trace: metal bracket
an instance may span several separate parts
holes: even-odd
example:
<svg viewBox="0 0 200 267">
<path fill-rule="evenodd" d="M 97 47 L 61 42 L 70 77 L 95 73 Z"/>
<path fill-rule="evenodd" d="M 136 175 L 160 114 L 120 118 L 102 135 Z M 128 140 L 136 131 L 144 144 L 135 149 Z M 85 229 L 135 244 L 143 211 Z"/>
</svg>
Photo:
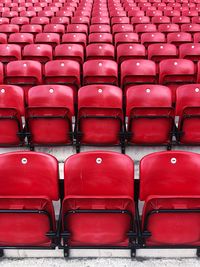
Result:
<svg viewBox="0 0 200 267">
<path fill-rule="evenodd" d="M 69 258 L 69 248 L 65 246 L 64 249 L 64 257 L 65 259 Z"/>
<path fill-rule="evenodd" d="M 200 257 L 200 248 L 197 248 L 197 250 L 196 254 L 199 259 Z"/>
<path fill-rule="evenodd" d="M 136 258 L 136 249 L 137 248 L 133 247 L 131 249 L 131 259 L 134 260 L 132 259 Z"/>
</svg>

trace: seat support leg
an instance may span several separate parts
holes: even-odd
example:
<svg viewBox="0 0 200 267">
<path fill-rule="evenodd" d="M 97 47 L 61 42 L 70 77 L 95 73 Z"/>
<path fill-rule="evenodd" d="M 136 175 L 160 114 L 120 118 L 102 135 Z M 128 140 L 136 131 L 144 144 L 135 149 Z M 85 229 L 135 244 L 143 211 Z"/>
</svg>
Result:
<svg viewBox="0 0 200 267">
<path fill-rule="evenodd" d="M 66 247 L 64 249 L 64 257 L 65 259 L 69 258 L 69 249 L 70 248 Z"/>
<path fill-rule="evenodd" d="M 200 248 L 198 248 L 196 253 L 197 257 L 199 257 L 200 259 Z"/>
<path fill-rule="evenodd" d="M 131 258 L 132 260 L 136 258 L 136 249 L 137 248 L 133 247 L 131 249 Z"/>
<path fill-rule="evenodd" d="M 3 249 L 0 249 L 0 257 L 3 257 L 4 256 L 4 252 Z"/>
</svg>

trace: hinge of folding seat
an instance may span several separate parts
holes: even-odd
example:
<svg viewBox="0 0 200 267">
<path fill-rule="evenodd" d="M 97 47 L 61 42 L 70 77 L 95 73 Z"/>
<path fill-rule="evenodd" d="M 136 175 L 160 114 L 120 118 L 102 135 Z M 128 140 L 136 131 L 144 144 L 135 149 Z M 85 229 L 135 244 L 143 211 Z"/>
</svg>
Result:
<svg viewBox="0 0 200 267">
<path fill-rule="evenodd" d="M 145 238 L 151 237 L 151 233 L 149 231 L 145 231 L 142 233 L 142 237 Z"/>
<path fill-rule="evenodd" d="M 57 237 L 56 232 L 52 231 L 50 231 L 46 233 L 46 236 L 50 238 L 53 238 Z"/>
<path fill-rule="evenodd" d="M 61 233 L 61 237 L 68 239 L 68 238 L 72 235 L 68 232 L 65 231 Z"/>
<path fill-rule="evenodd" d="M 197 252 L 196 253 L 197 257 L 200 257 L 200 248 L 197 248 Z"/>
<path fill-rule="evenodd" d="M 130 230 L 127 234 L 128 237 L 131 238 L 136 238 L 137 236 L 137 234 L 135 232 L 131 231 Z"/>
</svg>

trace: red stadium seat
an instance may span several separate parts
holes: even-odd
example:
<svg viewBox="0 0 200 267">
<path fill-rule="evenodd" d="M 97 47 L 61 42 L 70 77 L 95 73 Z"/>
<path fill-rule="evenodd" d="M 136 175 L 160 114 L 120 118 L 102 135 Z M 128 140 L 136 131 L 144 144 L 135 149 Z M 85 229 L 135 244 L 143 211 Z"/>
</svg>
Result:
<svg viewBox="0 0 200 267">
<path fill-rule="evenodd" d="M 195 83 L 196 81 L 196 75 L 194 63 L 192 61 L 185 59 L 168 59 L 161 61 L 159 65 L 159 82 L 160 84 L 168 86 L 172 91 L 173 97 L 173 101 L 175 101 L 176 88 L 180 85 L 186 84 L 189 83 Z"/>
<path fill-rule="evenodd" d="M 41 85 L 39 86 L 33 87 L 29 90 L 27 99 L 28 105 L 26 112 L 26 121 L 27 129 L 30 133 L 29 138 L 29 143 L 31 147 L 37 145 L 51 145 L 72 144 L 72 117 L 74 114 L 73 89 L 69 87 L 60 85 Z"/>
<path fill-rule="evenodd" d="M 94 24 L 108 24 L 109 25 L 110 24 L 110 20 L 109 17 L 101 16 L 94 16 L 96 17 L 92 16 L 91 19 L 91 25 Z"/>
<path fill-rule="evenodd" d="M 76 94 L 77 91 L 80 86 L 80 67 L 79 63 L 73 60 L 52 60 L 54 61 L 49 61 L 45 64 L 44 73 L 44 78 L 45 84 L 57 84 L 70 86 L 74 91 L 74 96 L 75 98 Z"/>
<path fill-rule="evenodd" d="M 188 32 L 192 34 L 197 33 L 199 33 L 200 31 L 200 24 L 183 24 L 181 27 L 181 31 L 186 32 Z"/>
<path fill-rule="evenodd" d="M 121 85 L 123 88 L 127 88 L 127 87 L 135 84 L 148 83 L 155 83 L 156 81 L 156 65 L 153 61 L 149 60 L 141 59 L 128 59 L 130 60 L 125 60 L 121 65 Z"/>
<path fill-rule="evenodd" d="M 54 58 L 62 60 L 63 59 L 67 59 L 74 60 L 82 64 L 84 60 L 84 50 L 82 45 L 73 43 L 75 44 L 69 43 L 71 44 L 64 44 L 58 45 L 55 47 Z"/>
<path fill-rule="evenodd" d="M 5 72 L 4 82 L 8 84 L 18 85 L 22 87 L 23 87 L 25 93 L 25 97 L 27 97 L 27 93 L 30 87 L 37 85 L 42 83 L 42 72 L 41 65 L 39 62 L 35 61 L 21 60 L 17 60 L 19 61 L 13 61 L 8 63 L 6 67 L 6 74 Z"/>
<path fill-rule="evenodd" d="M 86 60 L 93 59 L 107 59 L 114 60 L 115 58 L 115 50 L 113 45 L 109 44 L 106 44 L 103 43 L 99 44 L 89 44 L 86 48 Z"/>
<path fill-rule="evenodd" d="M 25 24 L 29 24 L 29 18 L 25 17 L 15 17 L 11 19 L 11 24 L 15 24 L 20 26 Z"/>
<path fill-rule="evenodd" d="M 31 33 L 35 35 L 42 32 L 42 26 L 37 24 L 29 24 L 25 25 L 22 25 L 21 30 L 21 32 L 26 33 Z"/>
<path fill-rule="evenodd" d="M 3 24 L 1 25 L 0 26 L 0 31 L 1 35 L 3 33 L 8 35 L 12 33 L 15 33 L 19 32 L 19 26 L 14 24 Z M 24 24 L 23 26 L 25 26 Z"/>
<path fill-rule="evenodd" d="M 23 50 L 22 56 L 24 60 L 34 60 L 39 62 L 42 64 L 46 63 L 47 61 L 52 60 L 53 55 L 52 48 L 50 45 L 42 44 L 29 44 L 31 45 L 26 45 Z"/>
<path fill-rule="evenodd" d="M 116 62 L 111 60 L 100 59 L 98 60 L 92 60 L 88 61 L 83 64 L 83 84 L 85 85 L 89 84 L 102 83 L 117 85 L 118 85 L 118 67 Z"/>
<path fill-rule="evenodd" d="M 177 58 L 178 56 L 177 50 L 176 46 L 171 44 L 165 43 L 161 44 L 153 44 L 148 47 L 148 59 L 151 60 L 155 61 L 156 63 L 160 63 L 162 60 L 172 58 Z"/>
<path fill-rule="evenodd" d="M 112 17 L 111 21 L 111 25 L 118 24 L 129 24 L 130 22 L 130 21 L 129 17 Z"/>
<path fill-rule="evenodd" d="M 34 41 L 34 36 L 32 34 L 28 33 L 12 33 L 14 34 L 10 34 L 10 36 L 8 38 L 8 43 L 13 44 L 19 45 L 22 49 L 25 45 L 29 44 L 32 44 Z"/>
<path fill-rule="evenodd" d="M 59 200 L 58 183 L 58 162 L 53 156 L 42 153 L 30 152 L 13 152 L 0 155 L 0 166 L 1 170 L 0 179 L 1 182 L 0 191 L 1 196 L 0 201 L 1 218 L 0 222 L 1 228 L 0 234 L 1 246 L 12 248 L 36 248 L 40 249 L 51 248 L 55 248 L 56 223 L 52 200 Z"/>
<path fill-rule="evenodd" d="M 43 26 L 47 24 L 49 24 L 49 18 L 47 17 L 37 17 L 39 16 L 31 18 L 31 24 L 37 24 Z"/>
<path fill-rule="evenodd" d="M 9 19 L 7 18 L 2 18 L 1 16 L 0 21 L 0 25 L 3 24 L 9 24 Z"/>
<path fill-rule="evenodd" d="M 131 25 L 132 23 L 134 27 L 135 26 L 138 24 L 146 24 L 150 23 L 150 17 L 144 16 L 139 17 L 141 16 L 134 16 L 136 17 L 132 17 L 131 20 Z"/>
<path fill-rule="evenodd" d="M 200 84 L 189 84 L 178 87 L 176 93 L 176 115 L 179 116 L 178 131 L 178 141 L 180 144 L 184 144 L 199 145 L 200 143 L 200 130 L 199 126 L 200 112 Z"/>
<path fill-rule="evenodd" d="M 126 92 L 126 115 L 128 118 L 127 137 L 128 144 L 145 145 L 143 144 L 152 145 L 157 145 L 159 144 L 170 145 L 172 138 L 172 133 L 174 122 L 174 111 L 172 107 L 172 95 L 170 89 L 164 86 L 158 85 L 150 85 L 148 84 L 144 85 L 133 86 L 129 87 Z"/>
<path fill-rule="evenodd" d="M 22 116 L 24 116 L 24 93 L 22 88 L 16 86 L 8 85 L 1 85 L 0 88 L 0 125 L 1 129 L 0 134 L 0 146 L 13 146 L 22 145 L 23 143 L 23 135 Z"/>
<path fill-rule="evenodd" d="M 80 88 L 78 92 L 78 118 L 76 126 L 77 134 L 77 152 L 79 152 L 81 144 L 88 145 L 94 144 L 97 145 L 117 145 L 121 144 L 122 140 L 123 122 L 122 99 L 122 91 L 120 88 L 110 85 L 101 84 L 97 85 L 91 85 L 85 86 Z"/>
<path fill-rule="evenodd" d="M 67 17 L 52 17 L 51 19 L 51 23 L 54 24 L 61 24 L 65 26 L 66 27 L 70 22 L 69 18 Z"/>
<path fill-rule="evenodd" d="M 165 43 L 166 41 L 165 35 L 162 33 L 157 32 L 153 33 L 143 33 L 141 36 L 141 45 L 142 43 L 145 47 L 149 48 L 147 47 L 151 44 L 158 43 Z"/>
<path fill-rule="evenodd" d="M 156 17 L 152 17 L 151 22 L 156 25 L 165 24 L 169 24 L 170 22 L 170 17 L 164 16 L 154 16 Z"/>
<path fill-rule="evenodd" d="M 53 48 L 60 44 L 60 35 L 57 33 L 38 33 L 35 38 L 35 43 L 38 44 L 47 44 L 52 46 Z"/>
<path fill-rule="evenodd" d="M 68 44 L 72 43 L 73 44 L 79 44 L 83 46 L 84 49 L 87 43 L 87 38 L 85 34 L 83 33 L 65 33 L 67 34 L 63 34 L 62 39 L 62 43 L 66 43 Z"/>
<path fill-rule="evenodd" d="M 186 16 L 181 16 L 179 17 L 175 16 L 177 17 L 172 17 L 172 23 L 181 25 L 184 24 L 190 23 L 190 18 Z"/>
<path fill-rule="evenodd" d="M 57 33 L 61 35 L 65 33 L 65 26 L 61 24 L 48 24 L 44 26 L 44 30 L 42 31 L 45 33 Z"/>
<path fill-rule="evenodd" d="M 111 33 L 111 27 L 109 25 L 105 24 L 95 24 L 91 25 L 89 29 L 90 33 Z"/>
<path fill-rule="evenodd" d="M 0 60 L 1 62 L 6 64 L 11 61 L 20 60 L 21 60 L 21 47 L 17 45 L 13 44 L 0 44 Z"/>
<path fill-rule="evenodd" d="M 137 33 L 119 33 L 115 34 L 115 38 L 114 39 L 116 40 L 114 40 L 116 48 L 119 44 L 128 43 L 138 43 L 139 41 L 139 37 Z"/>
<path fill-rule="evenodd" d="M 90 20 L 89 17 L 77 16 L 73 17 L 72 16 L 71 23 L 74 24 L 84 24 L 88 26 L 90 24 Z"/>
<path fill-rule="evenodd" d="M 153 33 L 157 32 L 156 25 L 152 24 L 139 24 L 135 26 L 135 32 L 139 34 L 140 36 L 142 33 L 155 32 Z"/>
<path fill-rule="evenodd" d="M 171 43 L 177 46 L 178 48 L 181 44 L 188 43 L 192 43 L 193 39 L 191 34 L 189 33 L 183 32 L 179 32 L 177 33 L 168 33 L 167 36 L 167 42 L 170 43 Z"/>
<path fill-rule="evenodd" d="M 113 37 L 111 33 L 92 33 L 88 35 L 88 42 L 89 44 L 96 43 L 105 43 L 112 44 L 113 42 Z"/>
<path fill-rule="evenodd" d="M 134 221 L 134 211 L 133 207 L 134 203 L 133 194 L 134 186 L 133 181 L 134 171 L 133 162 L 128 156 L 113 152 L 96 151 L 77 154 L 70 157 L 65 161 L 64 170 L 64 181 L 65 195 L 62 212 L 64 248 L 73 248 L 73 246 L 84 247 L 90 246 L 95 247 L 119 247 L 126 248 L 131 242 L 132 246 L 135 242 L 130 240 L 127 233 L 130 231 L 135 232 L 135 225 L 132 225 L 131 221 Z M 69 238 L 65 236 L 69 232 Z M 76 186 L 81 183 L 81 187 Z"/>
<path fill-rule="evenodd" d="M 118 64 L 121 64 L 124 60 L 131 59 L 144 59 L 146 56 L 146 51 L 144 45 L 138 44 L 133 44 L 129 43 L 131 44 L 122 44 L 118 45 L 117 50 L 117 60 Z"/>
<path fill-rule="evenodd" d="M 83 24 L 69 24 L 67 27 L 67 32 L 70 33 L 83 33 L 87 35 L 88 33 L 88 26 Z"/>
<path fill-rule="evenodd" d="M 171 151 L 169 152 L 159 152 L 148 155 L 143 158 L 140 163 L 140 200 L 145 202 L 143 210 L 142 221 L 142 231 L 144 239 L 144 247 L 168 248 L 199 247 L 200 243 L 200 231 L 199 227 L 200 219 L 200 213 L 198 212 L 200 203 L 199 195 L 200 193 L 199 181 L 200 167 L 199 162 L 200 158 L 199 154 L 181 151 Z"/>
<path fill-rule="evenodd" d="M 179 54 L 180 58 L 192 60 L 195 64 L 196 63 L 200 60 L 200 44 L 198 43 L 188 43 L 190 44 L 184 43 L 186 44 L 182 44 L 179 48 Z"/>
<path fill-rule="evenodd" d="M 127 33 L 125 32 L 129 33 L 133 32 L 133 25 L 129 24 L 116 24 L 112 26 L 112 32 L 114 36 L 116 34 L 122 32 Z"/>
<path fill-rule="evenodd" d="M 180 31 L 179 26 L 178 24 L 174 24 L 170 23 L 172 24 L 160 24 L 158 27 L 158 31 L 163 33 L 166 34 L 175 32 L 179 32 Z"/>
</svg>

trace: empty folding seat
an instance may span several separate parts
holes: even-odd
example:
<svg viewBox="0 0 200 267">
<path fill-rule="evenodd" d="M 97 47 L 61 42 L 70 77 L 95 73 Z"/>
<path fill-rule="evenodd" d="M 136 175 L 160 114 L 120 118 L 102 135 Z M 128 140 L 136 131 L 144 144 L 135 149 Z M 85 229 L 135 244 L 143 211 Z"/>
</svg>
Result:
<svg viewBox="0 0 200 267">
<path fill-rule="evenodd" d="M 0 134 L 0 146 L 13 146 L 22 145 L 23 143 L 23 135 L 22 116 L 24 116 L 24 94 L 23 89 L 17 86 L 7 85 L 1 85 L 0 88 L 0 129 L 1 127 Z"/>
<path fill-rule="evenodd" d="M 181 16 L 181 12 L 178 10 L 165 10 L 164 12 L 164 16 L 172 17 L 176 17 L 174 16 L 179 17 Z"/>
<path fill-rule="evenodd" d="M 139 24 L 135 26 L 135 32 L 139 34 L 140 35 L 143 33 L 153 32 L 157 32 L 156 25 L 152 24 Z"/>
<path fill-rule="evenodd" d="M 20 26 L 25 24 L 29 24 L 29 18 L 25 17 L 15 17 L 11 19 L 11 24 L 15 24 Z"/>
<path fill-rule="evenodd" d="M 129 43 L 131 44 L 121 44 L 117 46 L 117 60 L 118 64 L 121 64 L 124 60 L 131 59 L 144 59 L 146 57 L 146 53 L 145 46 L 141 44 L 134 44 Z"/>
<path fill-rule="evenodd" d="M 179 52 L 180 58 L 188 59 L 194 61 L 192 62 L 197 63 L 200 59 L 200 44 L 196 43 L 192 43 L 188 44 L 182 44 L 179 48 Z"/>
<path fill-rule="evenodd" d="M 16 33 L 19 32 L 19 26 L 14 24 L 4 24 L 0 25 L 0 33 L 3 33 L 8 35 L 12 33 Z M 24 24 L 23 26 L 25 26 Z"/>
<path fill-rule="evenodd" d="M 179 32 L 180 31 L 179 26 L 180 25 L 176 24 L 170 23 L 172 24 L 160 24 L 158 27 L 158 31 L 163 33 L 167 35 L 169 33 L 175 32 Z"/>
<path fill-rule="evenodd" d="M 67 251 L 74 246 L 82 247 L 86 246 L 99 247 L 123 247 L 134 246 L 134 241 L 129 237 L 128 232 L 135 232 L 135 223 L 133 226 L 134 216 L 134 200 L 133 196 L 134 184 L 134 168 L 132 158 L 115 152 L 94 151 L 92 152 L 86 152 L 74 155 L 70 157 L 65 161 L 64 170 L 64 181 L 65 195 L 62 207 L 62 211 L 64 248 Z M 82 187 L 77 187 L 77 184 L 82 184 Z M 66 234 L 69 233 L 69 238 Z M 87 240 L 85 238 L 86 234 Z"/>
<path fill-rule="evenodd" d="M 63 59 L 67 59 L 74 60 L 82 64 L 84 60 L 84 49 L 82 45 L 73 43 L 75 44 L 64 44 L 58 45 L 55 47 L 54 58 L 62 60 Z"/>
<path fill-rule="evenodd" d="M 1 16 L 0 21 L 0 25 L 3 24 L 9 24 L 9 19 L 7 18 L 2 18 Z"/>
<path fill-rule="evenodd" d="M 37 85 L 42 83 L 42 72 L 41 65 L 40 63 L 36 61 L 26 60 L 19 60 L 17 61 L 13 61 L 8 63 L 6 67 L 5 77 L 4 78 L 4 82 L 8 84 L 18 85 L 22 87 L 23 87 L 25 94 L 25 98 L 27 95 L 27 93 L 30 87 Z"/>
<path fill-rule="evenodd" d="M 112 17 L 111 21 L 111 25 L 118 24 L 129 24 L 130 22 L 130 21 L 129 17 Z"/>
<path fill-rule="evenodd" d="M 48 24 L 44 26 L 43 32 L 46 33 L 57 33 L 61 35 L 65 33 L 65 26 L 61 24 Z"/>
<path fill-rule="evenodd" d="M 78 92 L 78 117 L 76 126 L 77 136 L 77 144 L 76 142 L 77 149 L 78 153 L 82 144 L 87 145 L 118 145 L 122 144 L 123 119 L 122 102 L 122 91 L 120 88 L 110 85 L 100 84 L 98 85 L 91 85 L 85 86 L 80 88 Z"/>
<path fill-rule="evenodd" d="M 86 60 L 93 59 L 109 59 L 114 60 L 115 58 L 115 49 L 113 45 L 109 44 L 106 44 L 103 43 L 99 44 L 89 44 L 86 48 Z"/>
<path fill-rule="evenodd" d="M 34 60 L 39 62 L 42 64 L 46 63 L 47 61 L 52 60 L 53 52 L 52 53 L 52 48 L 50 45 L 44 44 L 29 44 L 31 45 L 26 45 L 23 50 L 22 57 L 23 55 L 23 60 Z"/>
<path fill-rule="evenodd" d="M 3 33 L 0 33 L 0 44 L 6 44 L 7 42 L 7 35 Z"/>
<path fill-rule="evenodd" d="M 146 12 L 146 16 L 153 17 L 157 16 L 161 17 L 163 14 L 163 12 L 159 10 L 147 10 Z"/>
<path fill-rule="evenodd" d="M 133 25 L 129 24 L 114 24 L 112 27 L 112 32 L 114 35 L 121 32 L 127 33 L 125 32 L 129 33 L 133 32 Z"/>
<path fill-rule="evenodd" d="M 176 248 L 199 247 L 200 241 L 200 228 L 199 230 L 200 216 L 199 210 L 200 202 L 199 196 L 200 190 L 199 181 L 200 167 L 199 162 L 200 158 L 199 154 L 181 151 L 168 151 L 166 152 L 161 152 L 153 153 L 144 157 L 140 163 L 140 200 L 144 202 L 142 221 L 142 228 L 143 246 L 145 247 Z"/>
<path fill-rule="evenodd" d="M 42 32 L 42 27 L 41 25 L 33 24 L 29 24 L 25 25 L 22 25 L 20 32 L 27 33 L 31 33 L 35 35 Z"/>
<path fill-rule="evenodd" d="M 26 17 L 31 18 L 36 16 L 37 15 L 35 11 L 21 11 L 19 15 L 22 17 Z"/>
<path fill-rule="evenodd" d="M 87 35 L 88 33 L 88 26 L 84 24 L 69 24 L 67 27 L 67 32 L 70 33 L 83 33 Z"/>
<path fill-rule="evenodd" d="M 88 26 L 90 24 L 90 20 L 89 17 L 77 16 L 73 17 L 72 16 L 71 23 L 74 24 L 84 24 Z"/>
<path fill-rule="evenodd" d="M 108 24 L 109 26 L 110 22 L 110 18 L 109 17 L 101 16 L 94 16 L 96 17 L 92 16 L 91 20 L 91 24 Z"/>
<path fill-rule="evenodd" d="M 163 85 L 167 85 L 172 91 L 173 97 L 173 101 L 175 101 L 175 95 L 176 89 L 179 85 L 184 84 L 191 83 L 195 83 L 196 81 L 196 73 L 194 64 L 192 61 L 185 59 L 167 59 L 162 61 L 161 61 L 159 65 L 159 83 Z"/>
<path fill-rule="evenodd" d="M 128 11 L 128 18 L 129 16 L 132 20 L 132 17 L 141 17 L 145 16 L 145 12 L 141 10 L 132 10 Z"/>
<path fill-rule="evenodd" d="M 156 17 L 152 17 L 151 22 L 156 25 L 165 24 L 169 24 L 170 22 L 170 17 L 164 16 L 154 16 Z"/>
<path fill-rule="evenodd" d="M 200 107 L 200 98 L 199 94 L 200 90 L 200 84 L 189 84 L 178 87 L 176 93 L 176 115 L 179 116 L 178 127 L 178 132 L 177 136 L 179 144 L 184 144 L 199 145 L 200 143 L 200 134 L 199 121 L 200 117 L 199 113 Z"/>
<path fill-rule="evenodd" d="M 5 11 L 1 13 L 2 18 L 3 17 L 10 18 L 10 19 L 14 17 L 17 17 L 18 16 L 18 12 L 14 11 Z"/>
<path fill-rule="evenodd" d="M 198 17 L 198 11 L 194 10 L 185 10 L 183 11 L 182 12 L 182 16 L 194 17 Z"/>
<path fill-rule="evenodd" d="M 33 87 L 29 90 L 27 99 L 28 105 L 26 112 L 26 129 L 29 133 L 29 143 L 31 147 L 37 145 L 50 145 L 72 144 L 72 117 L 74 113 L 73 89 L 69 87 L 61 85 L 41 85 Z"/>
<path fill-rule="evenodd" d="M 114 35 L 116 36 L 115 37 L 114 39 L 115 45 L 116 47 L 121 44 L 126 43 L 138 43 L 139 41 L 139 37 L 137 33 L 118 33 Z"/>
<path fill-rule="evenodd" d="M 158 63 L 165 59 L 172 58 L 177 58 L 178 56 L 177 49 L 175 45 L 166 43 L 162 43 L 164 44 L 153 44 L 148 47 L 148 58 L 149 60 L 153 60 L 156 63 Z"/>
<path fill-rule="evenodd" d="M 53 61 L 49 61 L 45 64 L 44 73 L 44 80 L 46 84 L 56 84 L 67 85 L 71 87 L 74 91 L 74 97 L 76 94 L 77 90 L 80 86 L 80 67 L 79 63 L 73 60 L 51 60 Z"/>
<path fill-rule="evenodd" d="M 132 17 L 131 20 L 131 25 L 132 23 L 134 27 L 136 25 L 139 24 L 146 24 L 150 23 L 150 17 L 144 16 L 139 17 L 141 16 L 135 16 L 137 17 Z"/>
<path fill-rule="evenodd" d="M 182 16 L 178 17 L 172 17 L 172 23 L 181 25 L 184 24 L 190 23 L 190 18 L 186 16 Z"/>
<path fill-rule="evenodd" d="M 92 33 L 88 35 L 88 42 L 89 44 L 96 43 L 105 43 L 112 44 L 113 42 L 113 37 L 111 33 Z"/>
<path fill-rule="evenodd" d="M 166 41 L 165 35 L 162 33 L 156 32 L 154 33 L 143 33 L 141 36 L 141 44 L 142 44 L 146 47 L 147 47 L 151 44 L 158 43 L 165 43 Z"/>
<path fill-rule="evenodd" d="M 174 122 L 174 111 L 172 107 L 172 95 L 170 89 L 167 87 L 159 85 L 153 85 L 148 84 L 144 85 L 131 86 L 127 89 L 126 94 L 126 116 L 128 117 L 127 134 L 127 140 L 128 144 L 145 145 L 154 145 L 159 144 L 170 145 L 172 137 L 172 133 Z"/>
<path fill-rule="evenodd" d="M 200 32 L 200 24 L 185 24 L 181 25 L 181 31 L 186 32 L 188 32 L 192 34 Z"/>
<path fill-rule="evenodd" d="M 39 12 L 38 11 L 38 16 L 42 17 L 46 17 L 51 18 L 54 16 L 54 12 L 46 10 L 47 11 L 43 10 Z"/>
<path fill-rule="evenodd" d="M 41 153 L 21 151 L 2 154 L 0 156 L 0 166 L 1 170 L 0 179 L 1 197 L 0 201 L 1 217 L 1 225 L 0 238 L 2 247 L 17 248 L 36 248 L 40 249 L 55 248 L 56 224 L 53 202 L 59 200 L 58 179 L 58 163 L 55 157 L 47 154 Z"/>
<path fill-rule="evenodd" d="M 57 33 L 38 33 L 35 38 L 35 43 L 43 44 L 47 44 L 52 46 L 53 47 L 58 46 L 56 45 L 60 44 L 60 35 Z"/>
<path fill-rule="evenodd" d="M 83 46 L 84 49 L 87 43 L 87 36 L 83 33 L 65 33 L 67 34 L 63 34 L 62 39 L 62 43 L 73 44 L 79 44 Z"/>
<path fill-rule="evenodd" d="M 37 17 L 39 16 L 31 18 L 31 24 L 37 24 L 43 26 L 47 24 L 49 24 L 49 18 L 47 17 Z"/>
<path fill-rule="evenodd" d="M 83 64 L 83 84 L 85 85 L 89 84 L 102 83 L 117 85 L 118 83 L 118 66 L 116 62 L 111 60 L 99 59 L 95 60 L 92 60 L 88 61 Z"/>
<path fill-rule="evenodd" d="M 7 64 L 8 62 L 17 60 L 21 60 L 21 47 L 19 45 L 11 44 L 0 44 L 0 62 Z"/>
<path fill-rule="evenodd" d="M 66 27 L 70 22 L 68 17 L 52 17 L 51 19 L 51 23 L 54 24 L 61 24 L 65 26 Z"/>
<path fill-rule="evenodd" d="M 68 10 L 60 10 L 56 12 L 56 17 L 66 17 L 70 19 L 73 15 L 73 12 Z"/>
<path fill-rule="evenodd" d="M 20 48 L 22 48 L 26 45 L 28 44 L 32 44 L 34 41 L 34 36 L 32 34 L 28 33 L 12 33 L 14 34 L 10 34 L 10 36 L 8 38 L 8 43 L 12 44 L 16 44 L 22 47 Z"/>
<path fill-rule="evenodd" d="M 188 43 L 192 43 L 193 39 L 192 40 L 192 35 L 190 33 L 184 32 L 180 32 L 176 33 L 168 33 L 167 36 L 167 42 L 170 43 L 171 43 L 177 46 L 178 48 L 181 44 Z"/>
<path fill-rule="evenodd" d="M 156 81 L 156 65 L 153 61 L 149 60 L 141 59 L 130 59 L 122 62 L 121 67 L 121 85 L 123 88 L 127 88 L 129 86 L 134 84 L 149 83 L 155 83 Z"/>
<path fill-rule="evenodd" d="M 200 17 L 199 16 L 197 17 L 193 17 L 191 22 L 194 24 L 200 24 Z M 189 21 L 188 23 L 190 23 Z"/>
<path fill-rule="evenodd" d="M 111 33 L 111 27 L 109 25 L 105 24 L 94 24 L 92 25 L 91 25 L 89 30 L 91 34 L 92 33 Z"/>
</svg>

